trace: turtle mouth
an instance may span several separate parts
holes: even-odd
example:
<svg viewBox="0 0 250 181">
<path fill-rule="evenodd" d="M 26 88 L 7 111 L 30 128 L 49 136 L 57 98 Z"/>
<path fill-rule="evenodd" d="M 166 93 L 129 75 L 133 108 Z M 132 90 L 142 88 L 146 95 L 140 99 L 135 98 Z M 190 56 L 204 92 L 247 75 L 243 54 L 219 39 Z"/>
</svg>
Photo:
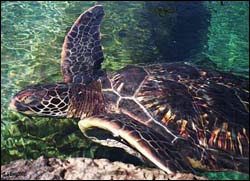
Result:
<svg viewBox="0 0 250 181">
<path fill-rule="evenodd" d="M 30 109 L 26 106 L 19 102 L 16 98 L 15 96 L 14 98 L 12 98 L 9 104 L 9 108 L 14 111 L 16 112 L 20 112 L 24 114 L 32 114 L 32 110 L 31 112 Z"/>
<path fill-rule="evenodd" d="M 9 108 L 14 111 L 17 111 L 16 102 L 15 98 L 12 98 L 9 104 Z"/>
</svg>

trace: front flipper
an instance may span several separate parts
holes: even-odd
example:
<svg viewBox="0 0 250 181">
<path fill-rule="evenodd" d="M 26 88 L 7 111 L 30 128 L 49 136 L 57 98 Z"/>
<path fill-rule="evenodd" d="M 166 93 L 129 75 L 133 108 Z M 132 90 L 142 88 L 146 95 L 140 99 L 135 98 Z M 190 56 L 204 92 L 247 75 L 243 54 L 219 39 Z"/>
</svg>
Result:
<svg viewBox="0 0 250 181">
<path fill-rule="evenodd" d="M 88 83 L 98 78 L 98 76 L 102 73 L 101 68 L 101 64 L 103 61 L 103 54 L 102 49 L 100 43 L 100 24 L 102 19 L 104 15 L 104 11 L 102 5 L 97 5 L 87 10 L 81 14 L 72 27 L 66 36 L 64 42 L 61 55 L 61 68 L 65 83 Z"/>
<path fill-rule="evenodd" d="M 191 168 L 186 159 L 179 155 L 179 154 L 175 147 L 175 144 L 170 142 L 164 137 L 155 131 L 139 123 L 135 120 L 128 116 L 123 114 L 107 114 L 105 115 L 101 115 L 89 117 L 81 120 L 78 124 L 82 132 L 88 137 L 87 131 L 91 129 L 96 129 L 104 130 L 110 132 L 118 141 L 119 139 L 121 143 L 125 143 L 134 150 L 138 151 L 142 155 L 161 169 L 169 174 L 173 173 L 177 171 L 189 171 L 193 172 L 192 168 Z M 98 135 L 100 131 L 96 130 L 94 134 Z"/>
</svg>

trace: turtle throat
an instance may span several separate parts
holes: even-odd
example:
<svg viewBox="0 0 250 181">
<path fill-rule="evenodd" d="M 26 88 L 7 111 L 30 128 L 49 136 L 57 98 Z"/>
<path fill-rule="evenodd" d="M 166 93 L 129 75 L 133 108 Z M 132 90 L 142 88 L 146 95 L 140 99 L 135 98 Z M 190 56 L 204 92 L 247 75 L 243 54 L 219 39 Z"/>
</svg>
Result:
<svg viewBox="0 0 250 181">
<path fill-rule="evenodd" d="M 81 84 L 75 84 L 70 88 L 69 97 L 69 106 L 67 116 L 69 118 L 80 118 L 82 119 L 89 116 L 100 114 L 105 112 L 104 102 L 104 98 L 102 93 L 101 90 L 96 90 L 93 86 L 89 85 L 88 86 Z"/>
</svg>

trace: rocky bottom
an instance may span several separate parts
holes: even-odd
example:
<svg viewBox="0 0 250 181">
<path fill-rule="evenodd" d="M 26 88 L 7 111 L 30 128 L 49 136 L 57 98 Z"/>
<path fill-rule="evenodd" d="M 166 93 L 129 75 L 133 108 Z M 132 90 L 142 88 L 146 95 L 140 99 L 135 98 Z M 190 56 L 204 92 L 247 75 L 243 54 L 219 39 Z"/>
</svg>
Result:
<svg viewBox="0 0 250 181">
<path fill-rule="evenodd" d="M 144 168 L 116 161 L 112 162 L 106 159 L 100 159 L 78 158 L 70 158 L 63 160 L 55 158 L 48 158 L 40 157 L 35 160 L 17 160 L 10 163 L 6 165 L 1 165 L 1 179 L 7 180 L 32 180 L 36 179 L 41 180 L 87 180 L 93 179 L 98 180 L 139 180 L 165 179 L 174 180 L 208 180 L 205 178 L 201 177 L 191 174 L 178 173 L 174 175 L 169 175 L 159 169 L 151 168 Z"/>
</svg>

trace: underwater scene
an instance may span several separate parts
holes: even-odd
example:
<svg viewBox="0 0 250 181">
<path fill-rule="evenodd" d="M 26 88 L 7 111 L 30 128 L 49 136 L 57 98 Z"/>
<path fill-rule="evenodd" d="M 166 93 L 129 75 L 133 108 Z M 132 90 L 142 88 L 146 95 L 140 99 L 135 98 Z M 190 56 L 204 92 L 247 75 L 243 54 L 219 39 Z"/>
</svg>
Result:
<svg viewBox="0 0 250 181">
<path fill-rule="evenodd" d="M 140 79 L 134 75 L 143 75 L 138 73 L 152 74 L 152 81 L 161 82 L 165 69 L 177 76 L 169 77 L 178 82 L 184 81 L 186 85 L 194 86 L 198 82 L 202 85 L 202 79 L 192 83 L 191 77 L 196 75 L 197 70 L 201 70 L 201 76 L 210 76 L 211 80 L 219 81 L 218 86 L 224 85 L 224 81 L 228 83 L 220 89 L 209 82 L 201 87 L 205 87 L 209 95 L 203 94 L 205 99 L 212 104 L 217 101 L 221 103 L 210 109 L 217 113 L 221 111 L 229 116 L 234 115 L 230 111 L 238 110 L 237 115 L 242 119 L 236 124 L 224 119 L 221 131 L 227 130 L 228 125 L 233 124 L 236 130 L 244 130 L 237 135 L 239 147 L 233 148 L 230 134 L 218 136 L 217 129 L 211 131 L 211 143 L 225 139 L 226 143 L 220 143 L 220 148 L 227 147 L 238 150 L 239 154 L 244 155 L 248 163 L 246 168 L 233 171 L 203 171 L 198 170 L 198 175 L 214 180 L 249 180 L 249 122 L 243 118 L 249 117 L 249 1 L 198 1 L 192 2 L 172 1 L 168 2 L 156 1 L 118 1 L 114 2 L 108 1 L 54 1 L 3 1 L 1 5 L 1 166 L 17 159 L 35 159 L 41 156 L 63 158 L 73 157 L 104 158 L 114 161 L 120 161 L 143 165 L 137 158 L 129 158 L 123 151 L 113 147 L 106 147 L 92 141 L 82 133 L 78 126 L 78 120 L 71 118 L 65 118 L 27 116 L 14 111 L 9 106 L 12 99 L 19 91 L 31 85 L 44 85 L 61 82 L 86 84 L 90 90 L 100 88 L 92 83 L 98 79 L 110 75 L 117 80 L 121 74 L 125 77 L 114 92 L 118 95 L 120 103 L 126 105 L 128 118 L 124 117 L 119 117 L 125 124 L 138 116 L 132 114 L 137 108 L 134 103 L 141 106 L 138 113 L 140 120 L 144 121 L 144 113 L 147 117 L 152 115 L 149 108 L 143 107 L 133 97 L 126 99 L 121 98 L 122 88 L 127 85 L 128 91 L 133 87 L 137 94 L 139 89 L 145 85 L 145 78 Z M 98 22 L 102 19 L 100 27 L 101 49 L 97 41 L 98 52 L 95 64 L 88 64 L 89 59 L 83 59 L 86 65 L 78 64 L 87 72 L 88 76 L 81 77 L 74 71 L 67 51 L 74 42 L 70 40 L 74 34 L 73 29 L 67 43 L 63 46 L 65 37 L 78 17 L 85 11 L 96 5 L 103 5 L 105 16 L 99 14 L 95 17 Z M 176 95 L 187 95 L 179 85 L 168 80 L 163 79 L 169 91 L 177 91 Z M 190 99 L 183 97 L 181 101 L 186 101 L 182 108 L 186 108 L 181 114 L 189 114 L 186 119 L 194 119 L 198 110 L 194 110 L 194 115 L 189 107 Z M 153 89 L 154 84 L 148 83 L 147 88 L 151 91 L 145 91 L 140 100 L 153 95 L 160 96 L 164 93 L 159 89 Z M 164 124 L 177 116 L 170 112 L 159 116 L 164 118 Z M 173 96 L 165 102 L 160 100 L 164 105 L 179 106 Z M 76 103 L 71 104 L 72 113 L 77 107 L 78 101 L 85 101 L 85 99 L 72 96 Z M 185 121 L 183 117 L 181 124 L 181 130 L 180 135 L 186 138 Z M 179 65 L 181 61 L 186 63 L 180 69 L 168 68 L 167 65 Z M 106 95 L 111 88 L 105 88 L 106 84 L 102 84 L 102 92 Z M 219 153 L 214 157 L 214 161 L 226 151 L 218 149 Z M 203 106 L 202 110 L 208 110 L 207 105 L 203 105 L 203 100 L 199 100 Z M 223 97 L 224 93 L 233 94 L 232 97 Z M 81 117 L 82 111 L 71 115 Z M 203 117 L 209 117 L 210 113 L 204 111 Z M 91 111 L 101 111 L 100 102 L 97 109 Z M 193 69 L 190 65 L 200 67 L 200 69 Z M 215 71 L 220 71 L 226 74 L 217 74 Z M 64 50 L 61 63 L 62 45 Z M 131 96 L 126 91 L 124 97 Z M 236 104 L 228 106 L 230 101 Z M 144 69 L 136 68 L 137 67 L 150 67 Z M 223 105 L 228 112 L 223 112 Z M 156 114 L 152 119 L 159 119 Z M 58 86 L 60 88 L 65 89 L 64 85 Z M 98 70 L 101 63 L 102 71 Z M 159 110 L 161 110 L 161 105 L 157 105 Z M 136 130 L 142 127 L 136 125 Z M 89 68 L 94 67 L 93 73 Z M 126 65 L 132 69 L 125 69 Z M 116 96 L 110 94 L 111 99 Z M 157 63 L 156 67 L 150 66 Z M 235 85 L 235 90 L 230 86 Z M 60 115 L 57 111 L 54 115 Z M 217 115 L 211 115 L 218 119 Z M 139 135 L 145 135 L 141 131 Z M 218 75 L 222 78 L 217 80 Z M 175 137 L 174 131 L 171 136 Z M 72 91 L 78 90 L 80 86 Z M 215 99 L 210 100 L 209 96 Z M 117 109 L 113 107 L 109 110 Z M 240 167 L 244 167 L 245 162 Z M 63 110 L 59 113 L 64 114 Z M 106 116 L 103 120 L 107 121 Z M 26 102 L 30 103 L 28 98 Z M 241 159 L 237 157 L 237 161 Z"/>
</svg>

